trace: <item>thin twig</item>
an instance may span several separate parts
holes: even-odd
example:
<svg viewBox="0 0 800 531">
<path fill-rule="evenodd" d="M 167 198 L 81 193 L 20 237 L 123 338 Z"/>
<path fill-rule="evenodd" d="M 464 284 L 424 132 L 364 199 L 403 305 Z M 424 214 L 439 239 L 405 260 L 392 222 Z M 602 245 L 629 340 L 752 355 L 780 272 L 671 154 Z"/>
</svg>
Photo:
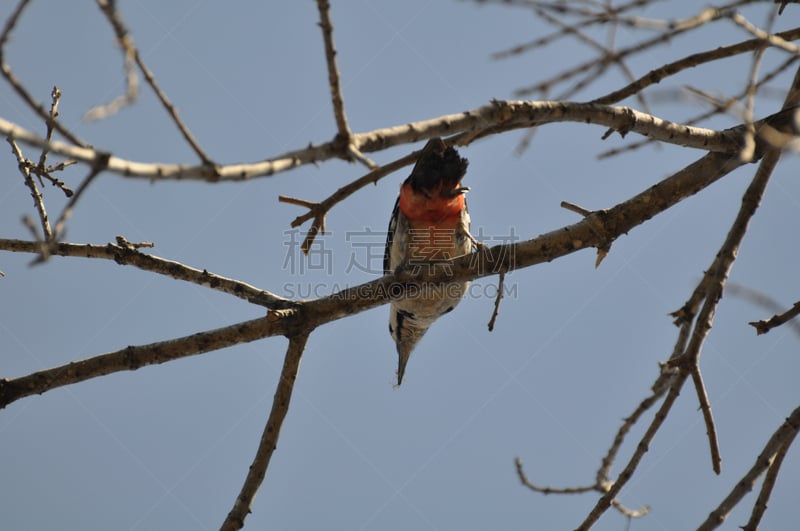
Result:
<svg viewBox="0 0 800 531">
<path fill-rule="evenodd" d="M 785 8 L 789 3 L 800 3 L 798 0 L 773 0 L 773 3 L 778 4 L 780 4 L 778 11 L 778 15 L 782 15 Z"/>
<path fill-rule="evenodd" d="M 66 222 L 71 216 L 75 206 L 85 191 L 98 175 L 105 171 L 106 165 L 101 159 L 97 164 L 92 167 L 89 173 L 80 184 L 63 209 L 54 226 L 53 235 L 53 239 L 56 240 L 63 238 L 64 234 L 64 227 Z"/>
<path fill-rule="evenodd" d="M 322 30 L 332 105 L 337 126 L 337 134 L 333 142 L 338 148 L 339 156 L 347 160 L 360 162 L 369 169 L 376 169 L 378 165 L 362 153 L 358 146 L 353 140 L 353 135 L 348 124 L 343 99 L 339 71 L 336 59 L 337 52 L 335 46 L 333 36 L 333 27 L 330 15 L 330 4 L 328 0 L 316 0 L 320 17 L 320 26 Z M 317 222 L 311 227 L 309 234 L 320 231 L 324 232 L 324 217 L 321 223 Z M 304 252 L 308 252 L 313 237 L 312 235 L 308 247 L 304 247 Z"/>
<path fill-rule="evenodd" d="M 96 0 L 98 6 L 111 25 L 119 42 L 127 54 L 131 52 L 137 65 L 151 88 L 176 125 L 186 141 L 205 166 L 213 168 L 216 164 L 209 158 L 178 114 L 177 109 L 157 83 L 153 74 L 144 63 L 138 50 L 134 45 L 131 37 L 118 12 L 115 7 L 116 3 L 112 0 Z"/>
<path fill-rule="evenodd" d="M 754 116 L 755 97 L 757 90 L 758 74 L 760 66 L 766 51 L 768 40 L 764 39 L 762 45 L 755 50 L 751 66 L 750 75 L 747 83 L 745 104 L 744 121 L 746 128 L 744 139 L 744 144 L 739 155 L 743 161 L 748 162 L 752 160 L 755 150 L 755 128 L 753 124 Z M 731 18 L 738 24 L 748 23 L 739 13 L 734 13 Z M 776 16 L 776 9 L 772 9 L 767 26 L 771 27 Z"/>
<path fill-rule="evenodd" d="M 597 484 L 588 486 L 574 487 L 558 487 L 540 486 L 533 483 L 529 480 L 525 472 L 521 459 L 517 456 L 514 461 L 518 477 L 523 486 L 533 491 L 544 495 L 555 494 L 563 495 L 580 494 L 595 491 L 602 493 L 606 492 L 609 486 L 606 484 Z M 640 518 L 648 514 L 650 509 L 647 505 L 637 509 L 631 509 L 625 506 L 616 499 L 612 499 L 611 505 L 627 518 Z"/>
<path fill-rule="evenodd" d="M 494 304 L 494 308 L 490 320 L 488 324 L 488 331 L 491 332 L 494 330 L 494 326 L 499 313 L 500 303 L 504 295 L 504 290 L 505 270 L 501 268 L 499 273 L 498 288 L 498 292 Z"/>
<path fill-rule="evenodd" d="M 282 426 L 288 412 L 293 390 L 302 356 L 308 337 L 308 331 L 289 337 L 289 343 L 274 397 L 271 410 L 256 453 L 241 490 L 221 527 L 222 531 L 237 530 L 242 528 L 246 517 L 251 511 L 251 505 L 255 496 L 265 477 L 272 456 L 276 448 Z"/>
<path fill-rule="evenodd" d="M 374 184 L 382 178 L 406 166 L 414 163 L 419 157 L 421 150 L 417 150 L 386 165 L 381 166 L 337 190 L 327 198 L 318 203 L 301 199 L 284 196 L 279 196 L 278 201 L 307 208 L 308 212 L 294 219 L 291 223 L 291 227 L 298 227 L 310 219 L 314 219 L 301 247 L 302 251 L 307 254 L 316 236 L 321 230 L 324 234 L 325 218 L 331 208 L 368 184 Z"/>
<path fill-rule="evenodd" d="M 729 5 L 718 8 L 705 8 L 695 16 L 682 20 L 674 21 L 671 31 L 648 39 L 616 51 L 615 58 L 620 60 L 630 55 L 636 54 L 655 46 L 667 42 L 678 35 L 723 17 L 726 10 L 742 2 L 735 2 Z M 516 90 L 515 95 L 522 96 L 537 92 L 545 87 L 549 87 L 562 83 L 595 67 L 596 59 L 592 59 L 568 69 L 546 80 L 525 88 Z"/>
<path fill-rule="evenodd" d="M 746 90 L 745 90 L 721 102 L 713 102 L 714 107 L 708 111 L 704 112 L 684 122 L 687 125 L 695 125 L 711 117 L 721 113 L 727 112 L 740 100 L 746 96 Z M 622 153 L 631 151 L 655 142 L 654 140 L 649 138 L 632 143 L 620 148 L 616 148 L 602 152 L 597 155 L 597 159 L 602 159 L 617 155 Z M 767 74 L 758 82 L 757 87 L 759 89 L 782 73 L 798 60 L 798 57 L 793 56 L 788 58 L 781 64 Z"/>
<path fill-rule="evenodd" d="M 50 115 L 43 105 L 34 98 L 16 77 L 5 59 L 5 49 L 11 33 L 15 27 L 24 10 L 30 2 L 30 0 L 21 0 L 12 14 L 8 17 L 0 38 L 0 71 L 5 78 L 21 98 L 27 103 L 29 107 L 45 121 L 52 124 L 53 127 L 75 146 L 86 147 L 85 143 L 67 129 L 58 121 L 54 119 L 50 120 Z"/>
<path fill-rule="evenodd" d="M 780 471 L 783 461 L 797 434 L 796 430 L 777 450 L 767 471 L 760 491 L 752 510 L 750 518 L 746 524 L 740 528 L 744 531 L 758 531 L 758 526 L 767 508 L 767 504 L 770 497 Z"/>
<path fill-rule="evenodd" d="M 349 145 L 351 133 L 346 116 L 340 83 L 338 66 L 336 60 L 336 50 L 333 38 L 333 27 L 330 16 L 330 5 L 328 0 L 317 0 L 317 5 L 320 17 L 320 26 L 322 30 L 328 74 L 329 86 L 336 123 L 339 137 Z"/>
<path fill-rule="evenodd" d="M 58 114 L 58 107 L 62 93 L 58 86 L 54 86 L 51 92 L 51 105 L 49 113 L 49 117 L 46 123 L 46 132 L 45 139 L 49 142 L 51 141 L 54 129 L 54 124 Z M 48 150 L 48 146 L 43 146 L 38 164 L 39 174 L 43 173 L 47 171 L 46 161 Z"/>
<path fill-rule="evenodd" d="M 673 361 L 692 374 L 707 430 L 714 471 L 719 474 L 721 461 L 714 423 L 707 395 L 700 376 L 698 363 L 702 345 L 711 328 L 717 305 L 722 296 L 725 284 L 749 224 L 759 205 L 769 179 L 780 157 L 780 151 L 774 150 L 767 153 L 762 160 L 750 185 L 743 196 L 742 205 L 714 261 L 707 271 L 703 282 L 704 303 L 696 319 L 693 332 L 685 353 Z"/>
<path fill-rule="evenodd" d="M 684 353 L 670 361 L 671 366 L 680 367 L 683 375 L 691 373 L 706 425 L 714 472 L 719 473 L 721 460 L 715 427 L 707 394 L 700 375 L 699 358 L 703 343 L 710 331 L 717 306 L 722 296 L 727 278 L 732 267 L 749 224 L 759 205 L 767 185 L 781 154 L 780 149 L 771 149 L 763 158 L 752 181 L 743 195 L 741 206 L 729 231 L 712 264 L 708 269 L 689 300 L 676 315 L 685 322 L 690 321 L 693 317 L 696 305 L 703 299 L 702 307 L 697 315 L 692 333 Z M 784 109 L 794 107 L 799 96 L 797 89 L 800 84 L 800 68 L 798 70 L 784 104 Z"/>
<path fill-rule="evenodd" d="M 627 86 L 591 101 L 595 103 L 612 104 L 620 101 L 644 89 L 684 70 L 706 63 L 756 50 L 763 45 L 763 39 L 751 39 L 749 40 L 703 52 L 693 54 L 653 70 Z M 794 28 L 774 35 L 787 41 L 800 38 L 800 28 Z"/>
<path fill-rule="evenodd" d="M 732 21 L 765 43 L 793 54 L 800 55 L 800 47 L 789 42 L 780 36 L 761 29 L 749 22 L 744 16 L 737 12 L 729 14 Z M 770 14 L 770 26 L 777 12 L 773 10 Z"/>
<path fill-rule="evenodd" d="M 578 205 L 565 201 L 561 201 L 560 207 L 578 214 L 585 217 L 589 216 L 593 212 Z"/>
<path fill-rule="evenodd" d="M 126 84 L 126 92 L 106 104 L 96 106 L 88 110 L 84 115 L 84 120 L 91 121 L 105 119 L 117 113 L 125 107 L 134 103 L 138 97 L 138 88 L 139 84 L 138 77 L 134 68 L 136 51 L 131 37 L 127 34 L 122 38 L 117 38 L 123 55 Z"/>
<path fill-rule="evenodd" d="M 521 458 L 516 457 L 514 461 L 517 474 L 520 481 L 524 486 L 535 492 L 547 495 L 548 494 L 580 494 L 590 492 L 596 490 L 596 485 L 591 485 L 579 487 L 568 487 L 564 488 L 554 487 L 548 487 L 538 486 L 530 482 L 525 472 Z"/>
<path fill-rule="evenodd" d="M 618 67 L 629 82 L 633 82 L 635 79 L 632 72 L 623 59 L 617 55 L 615 51 L 610 47 L 601 44 L 587 35 L 578 28 L 574 26 L 563 23 L 556 17 L 549 14 L 542 8 L 539 8 L 534 11 L 548 23 L 559 28 L 566 35 L 573 35 L 575 38 L 593 48 L 601 54 L 598 64 L 599 68 L 594 71 L 576 84 L 564 94 L 555 99 L 564 99 L 571 98 L 576 93 L 606 72 L 608 64 L 612 63 Z M 642 109 L 649 112 L 648 107 L 643 95 L 637 92 L 637 98 Z M 613 29 L 617 25 L 612 25 Z"/>
<path fill-rule="evenodd" d="M 48 241 L 52 240 L 52 232 L 42 195 L 36 183 L 31 174 L 30 161 L 25 159 L 20 149 L 12 137 L 7 137 L 7 141 L 11 145 L 12 151 L 17 160 L 19 170 L 23 176 L 25 184 L 29 189 L 34 202 L 39 218 L 43 233 L 43 240 Z"/>
<path fill-rule="evenodd" d="M 789 321 L 800 315 L 800 301 L 798 301 L 788 310 L 780 314 L 777 314 L 767 320 L 754 321 L 749 323 L 751 326 L 755 327 L 758 335 L 764 334 L 768 332 L 772 329 Z"/>
<path fill-rule="evenodd" d="M 706 427 L 711 457 L 712 467 L 713 470 L 718 476 L 721 472 L 721 464 L 722 460 L 721 455 L 718 436 L 708 396 L 702 375 L 698 364 L 694 364 L 690 369 L 693 383 L 696 391 Z"/>
<path fill-rule="evenodd" d="M 622 13 L 628 10 L 646 5 L 652 2 L 652 0 L 634 0 L 628 3 L 619 5 L 609 9 L 602 13 L 596 14 L 581 21 L 571 26 L 576 29 L 580 29 L 594 25 L 607 23 L 611 21 L 625 23 L 631 26 L 642 27 L 642 19 L 635 17 L 629 18 L 625 18 L 618 16 Z M 545 46 L 565 36 L 564 31 L 557 31 L 524 44 L 515 46 L 509 49 L 499 52 L 492 53 L 492 59 L 502 59 L 523 53 L 532 49 Z M 664 22 L 654 21 L 655 24 L 659 24 L 660 29 L 668 27 L 668 22 Z M 508 4 L 507 0 L 496 0 Z"/>
<path fill-rule="evenodd" d="M 647 410 L 649 410 L 663 395 L 666 388 L 661 388 L 640 402 L 640 403 L 631 415 L 624 419 L 614 438 L 611 446 L 601 461 L 601 465 L 596 474 L 596 484 L 607 488 L 610 484 L 611 468 L 622 445 L 626 437 L 630 430 Z"/>
<path fill-rule="evenodd" d="M 617 479 L 609 486 L 607 491 L 596 503 L 594 507 L 584 520 L 575 530 L 579 531 L 587 531 L 613 503 L 620 491 L 632 476 L 644 455 L 648 450 L 651 442 L 666 418 L 680 392 L 682 386 L 687 376 L 679 376 L 672 384 L 662 404 L 638 444 L 626 467 L 622 470 Z"/>
<path fill-rule="evenodd" d="M 710 531 L 722 524 L 733 509 L 753 488 L 759 477 L 773 465 L 775 456 L 785 446 L 794 440 L 800 428 L 800 408 L 798 406 L 771 436 L 749 470 L 735 485 L 731 491 L 709 515 L 707 519 L 698 527 L 698 531 Z"/>
</svg>

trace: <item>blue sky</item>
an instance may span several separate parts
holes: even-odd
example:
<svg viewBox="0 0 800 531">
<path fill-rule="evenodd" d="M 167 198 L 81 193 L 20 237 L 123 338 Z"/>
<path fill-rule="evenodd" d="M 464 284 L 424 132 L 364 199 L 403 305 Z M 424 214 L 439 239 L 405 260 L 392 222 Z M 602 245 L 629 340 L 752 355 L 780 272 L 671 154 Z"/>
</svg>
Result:
<svg viewBox="0 0 800 531">
<path fill-rule="evenodd" d="M 397 361 L 384 306 L 320 328 L 309 339 L 288 419 L 246 529 L 573 529 L 595 503 L 596 495 L 543 497 L 519 486 L 512 460 L 520 456 L 532 481 L 553 487 L 590 484 L 619 424 L 647 394 L 678 333 L 667 314 L 683 305 L 724 239 L 756 166 L 746 166 L 618 240 L 598 270 L 591 250 L 510 274 L 495 331 L 487 332 L 496 279 L 481 279 L 457 309 L 434 325 L 412 356 L 402 389 L 392 388 Z M 217 529 L 238 493 L 267 417 L 287 340 L 272 339 L 131 372 L 119 373 L 21 400 L 0 411 L 0 513 L 8 529 Z M 355 244 L 365 231 L 384 232 L 405 169 L 363 190 L 332 210 L 315 262 L 301 265 L 288 224 L 303 210 L 277 201 L 278 194 L 318 200 L 366 172 L 360 165 L 333 161 L 243 183 L 148 182 L 104 173 L 91 187 L 68 223 L 67 241 L 103 244 L 121 234 L 131 241 L 154 241 L 152 253 L 287 295 L 327 292 L 373 279 L 379 272 L 349 267 L 368 252 Z M 144 59 L 208 153 L 220 163 L 250 162 L 330 139 L 335 133 L 315 2 L 160 2 L 117 2 Z M 352 130 L 362 132 L 475 108 L 590 57 L 590 50 L 573 42 L 503 61 L 489 55 L 550 31 L 524 9 L 459 2 L 334 1 L 332 11 L 345 102 Z M 738 296 L 724 298 L 700 361 L 720 434 L 724 472 L 712 474 L 704 428 L 693 389 L 685 390 L 620 499 L 629 507 L 652 506 L 651 514 L 631 525 L 637 531 L 695 528 L 749 467 L 768 437 L 797 405 L 798 336 L 785 326 L 758 338 L 746 323 L 773 314 Z M 30 268 L 31 256 L 0 254 L 0 335 L 3 377 L 12 377 L 124 347 L 167 339 L 258 317 L 264 309 L 206 289 L 107 262 L 60 257 Z M 617 158 L 597 160 L 597 153 L 635 139 L 601 138 L 604 127 L 559 123 L 539 129 L 529 150 L 515 156 L 522 132 L 489 138 L 460 151 L 470 162 L 467 183 L 474 231 L 491 238 L 529 238 L 578 220 L 558 205 L 565 200 L 592 209 L 614 206 L 703 155 L 674 146 L 650 147 Z M 46 102 L 54 83 L 62 89 L 61 120 L 95 146 L 133 160 L 196 163 L 196 159 L 144 84 L 139 102 L 107 121 L 87 123 L 80 118 L 86 110 L 123 92 L 121 60 L 110 29 L 93 3 L 39 2 L 28 8 L 8 47 L 7 61 L 36 97 Z M 788 307 L 797 299 L 795 225 L 800 207 L 797 155 L 787 154 L 776 172 L 733 267 L 731 281 L 761 291 Z M 751 62 L 742 58 L 687 72 L 654 88 L 653 114 L 678 122 L 706 109 L 696 101 L 666 97 L 685 84 L 732 95 L 745 85 Z M 720 21 L 701 35 L 680 37 L 629 64 L 636 75 L 693 52 L 749 38 L 729 22 Z M 0 189 L 2 238 L 29 238 L 20 216 L 34 214 L 28 192 L 7 149 Z M 787 457 L 762 527 L 780 530 L 795 522 L 800 463 L 794 450 Z M 0 116 L 37 132 L 44 128 L 5 83 L 0 86 Z M 698 9 L 693 1 L 650 7 L 645 16 L 690 16 Z M 614 71 L 574 99 L 596 98 L 625 83 Z M 623 530 L 625 519 L 610 510 L 594 528 Z M 729 517 L 728 529 L 746 523 L 753 495 Z M 52 217 L 65 203 L 58 191 L 47 186 L 44 196 Z M 780 96 L 757 100 L 756 117 L 777 111 Z M 372 155 L 380 164 L 421 146 L 404 146 Z M 615 468 L 619 472 L 645 424 L 635 427 Z M 738 122 L 729 115 L 703 124 L 722 129 Z M 60 178 L 74 185 L 86 170 L 73 168 Z M 761 24 L 764 12 L 751 8 L 743 12 Z M 785 58 L 772 52 L 763 70 Z M 770 84 L 786 88 L 791 73 Z M 778 22 L 789 27 L 792 5 Z M 622 29 L 619 43 L 636 35 Z"/>
</svg>

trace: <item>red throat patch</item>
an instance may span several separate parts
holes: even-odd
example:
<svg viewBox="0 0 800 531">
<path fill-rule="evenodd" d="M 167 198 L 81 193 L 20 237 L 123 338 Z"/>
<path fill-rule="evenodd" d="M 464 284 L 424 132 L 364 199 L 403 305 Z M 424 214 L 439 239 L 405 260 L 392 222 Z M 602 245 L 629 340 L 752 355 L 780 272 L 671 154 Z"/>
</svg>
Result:
<svg viewBox="0 0 800 531">
<path fill-rule="evenodd" d="M 456 192 L 460 187 L 460 183 L 451 190 L 442 190 L 441 186 L 425 192 L 421 191 L 415 192 L 410 184 L 404 184 L 401 188 L 399 202 L 399 208 L 409 221 L 411 225 L 423 225 L 429 223 L 438 224 L 450 220 L 457 221 L 465 205 L 465 198 L 463 192 Z M 451 195 L 454 191 L 456 195 Z"/>
</svg>

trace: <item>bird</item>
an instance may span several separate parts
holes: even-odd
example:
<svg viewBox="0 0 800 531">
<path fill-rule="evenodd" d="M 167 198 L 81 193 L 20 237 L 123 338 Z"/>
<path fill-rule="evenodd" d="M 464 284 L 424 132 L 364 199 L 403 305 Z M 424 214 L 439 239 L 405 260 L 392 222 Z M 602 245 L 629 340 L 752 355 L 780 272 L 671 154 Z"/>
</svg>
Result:
<svg viewBox="0 0 800 531">
<path fill-rule="evenodd" d="M 469 253 L 479 244 L 470 233 L 470 221 L 465 194 L 470 190 L 461 183 L 469 162 L 440 138 L 432 138 L 426 143 L 410 174 L 401 185 L 388 228 L 384 260 L 384 274 L 393 274 L 401 268 L 410 268 L 412 273 L 423 267 L 430 267 L 436 262 L 450 260 Z M 414 348 L 435 320 L 454 309 L 468 290 L 469 282 L 456 281 L 437 285 L 405 286 L 400 297 L 393 299 L 390 304 L 389 331 L 395 342 L 398 356 L 397 387 L 402 384 L 407 364 Z"/>
</svg>

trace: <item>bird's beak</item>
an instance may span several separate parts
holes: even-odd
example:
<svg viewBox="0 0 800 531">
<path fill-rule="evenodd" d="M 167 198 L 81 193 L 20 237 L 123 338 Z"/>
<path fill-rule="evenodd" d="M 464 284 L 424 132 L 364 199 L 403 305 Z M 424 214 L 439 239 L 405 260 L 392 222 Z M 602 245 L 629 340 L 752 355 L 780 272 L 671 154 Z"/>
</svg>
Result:
<svg viewBox="0 0 800 531">
<path fill-rule="evenodd" d="M 464 194 L 469 191 L 470 191 L 470 187 L 460 187 L 453 190 L 452 189 L 451 195 L 452 197 L 456 197 L 458 195 Z"/>
</svg>

